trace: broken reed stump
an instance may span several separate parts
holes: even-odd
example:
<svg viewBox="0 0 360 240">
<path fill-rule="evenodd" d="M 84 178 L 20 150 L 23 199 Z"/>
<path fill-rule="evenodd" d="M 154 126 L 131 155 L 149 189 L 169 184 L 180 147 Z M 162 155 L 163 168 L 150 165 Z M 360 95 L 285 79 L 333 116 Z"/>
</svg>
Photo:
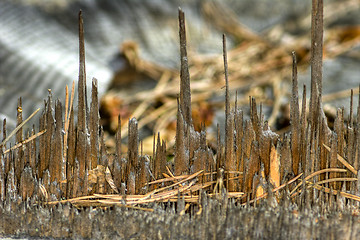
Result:
<svg viewBox="0 0 360 240">
<path fill-rule="evenodd" d="M 189 210 L 192 216 L 200 215 L 203 208 L 207 205 L 208 197 L 214 197 L 226 204 L 229 197 L 241 205 L 259 204 L 259 200 L 266 198 L 278 203 L 283 199 L 301 206 L 336 202 L 339 209 L 349 206 L 358 206 L 360 185 L 358 169 L 360 158 L 360 97 L 356 119 L 353 115 L 353 101 L 351 97 L 350 123 L 346 124 L 344 120 L 344 109 L 338 109 L 334 130 L 329 129 L 321 104 L 322 68 L 322 0 L 313 0 L 312 31 L 312 55 L 311 62 L 312 76 L 309 117 L 306 114 L 306 93 L 304 85 L 301 112 L 298 91 L 296 55 L 293 51 L 292 95 L 291 102 L 291 132 L 280 136 L 272 131 L 265 120 L 260 106 L 259 114 L 255 98 L 250 97 L 250 119 L 245 119 L 242 110 L 235 105 L 235 109 L 231 109 L 230 105 L 227 60 L 226 39 L 223 35 L 223 49 L 225 80 L 225 138 L 223 144 L 218 130 L 218 140 L 215 154 L 207 145 L 205 128 L 198 132 L 194 130 L 191 114 L 191 97 L 190 78 L 186 48 L 185 18 L 183 11 L 179 9 L 180 63 L 180 90 L 177 115 L 175 154 L 174 162 L 167 162 L 166 144 L 158 133 L 156 144 L 154 139 L 153 156 L 144 155 L 139 149 L 138 121 L 134 118 L 129 121 L 128 132 L 128 154 L 121 152 L 121 125 L 119 116 L 119 128 L 116 134 L 116 155 L 110 155 L 106 152 L 103 131 L 99 124 L 99 111 L 96 78 L 92 82 L 90 112 L 88 108 L 86 92 L 85 52 L 82 16 L 79 12 L 79 69 L 77 122 L 73 105 L 74 86 L 70 98 L 66 94 L 65 114 L 63 114 L 61 102 L 57 100 L 53 109 L 53 100 L 50 91 L 42 114 L 39 119 L 39 130 L 37 134 L 34 126 L 23 139 L 21 101 L 18 102 L 17 129 L 7 137 L 5 120 L 1 146 L 0 163 L 0 198 L 2 205 L 14 210 L 18 208 L 13 203 L 39 204 L 43 206 L 50 206 L 65 203 L 57 208 L 69 208 L 68 202 L 77 207 L 109 207 L 114 206 L 147 211 L 154 211 L 146 206 L 150 203 L 175 202 L 180 215 Z M 16 133 L 16 145 L 7 147 L 7 141 Z M 91 233 L 85 233 L 79 228 L 81 237 L 92 237 Z"/>
</svg>

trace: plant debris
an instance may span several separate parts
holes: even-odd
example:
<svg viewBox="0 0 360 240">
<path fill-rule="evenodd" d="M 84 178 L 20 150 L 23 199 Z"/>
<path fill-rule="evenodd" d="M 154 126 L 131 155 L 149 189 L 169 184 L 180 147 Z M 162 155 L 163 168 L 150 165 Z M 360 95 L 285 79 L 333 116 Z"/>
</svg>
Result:
<svg viewBox="0 0 360 240">
<path fill-rule="evenodd" d="M 313 0 L 312 26 L 311 65 L 312 72 L 310 102 L 307 106 L 305 86 L 302 102 L 299 99 L 297 73 L 298 64 L 295 51 L 288 55 L 284 47 L 275 48 L 253 34 L 243 37 L 247 39 L 237 49 L 227 52 L 226 35 L 223 35 L 223 69 L 220 71 L 218 58 L 203 60 L 187 56 L 184 12 L 179 8 L 179 25 L 181 66 L 179 80 L 168 71 L 162 73 L 155 89 L 146 93 L 142 92 L 131 97 L 141 102 L 135 112 L 140 119 L 132 118 L 127 121 L 128 128 L 124 128 L 126 121 L 117 113 L 115 153 L 108 153 L 105 144 L 104 133 L 100 121 L 96 78 L 92 82 L 91 102 L 88 106 L 86 95 L 84 29 L 81 11 L 79 15 L 79 73 L 77 122 L 73 106 L 74 90 L 73 84 L 70 99 L 67 89 L 64 116 L 61 101 L 55 101 L 55 107 L 50 93 L 39 121 L 39 130 L 36 135 L 35 126 L 24 141 L 22 129 L 23 124 L 21 111 L 18 111 L 18 126 L 8 137 L 4 130 L 0 158 L 0 200 L 4 205 L 27 201 L 45 207 L 70 204 L 77 208 L 85 207 L 104 208 L 118 207 L 153 212 L 152 203 L 175 203 L 180 216 L 196 209 L 195 215 L 201 215 L 204 208 L 204 198 L 212 198 L 224 202 L 231 201 L 240 205 L 258 205 L 261 199 L 267 199 L 277 205 L 287 197 L 293 203 L 314 205 L 323 199 L 332 199 L 345 205 L 358 206 L 360 200 L 358 171 L 360 156 L 360 97 L 356 117 L 351 110 L 348 125 L 344 118 L 344 109 L 337 109 L 333 129 L 329 128 L 322 103 L 323 13 L 323 0 Z M 194 118 L 195 105 L 222 91 L 199 91 L 208 83 L 207 89 L 218 89 L 225 84 L 225 138 L 222 142 L 219 125 L 215 143 L 208 139 L 206 128 L 207 117 Z M 292 65 L 292 92 L 289 112 L 290 132 L 280 134 L 271 130 L 276 112 L 281 110 L 279 81 L 287 73 Z M 175 142 L 164 140 L 160 132 L 152 137 L 152 155 L 144 153 L 143 142 L 139 140 L 139 128 L 154 121 L 166 128 L 168 113 L 176 113 Z M 230 89 L 246 86 L 254 94 L 247 99 L 237 97 L 233 105 L 230 97 Z M 256 100 L 256 89 L 271 85 L 276 96 L 263 96 Z M 269 120 L 265 120 L 263 109 L 264 104 L 273 104 L 273 110 Z M 245 118 L 241 104 L 249 100 L 250 118 Z M 257 57 L 258 53 L 262 53 L 262 62 L 249 67 L 254 61 L 245 56 Z M 17 136 L 15 146 L 6 149 L 6 143 L 13 134 Z M 168 159 L 167 148 L 175 146 L 173 159 Z M 148 115 L 148 111 L 157 100 L 161 106 Z M 127 151 L 122 148 L 122 140 L 126 135 L 128 139 Z M 180 84 L 180 94 L 177 94 L 175 84 Z M 351 91 L 351 109 L 353 109 L 353 99 L 354 91 Z M 257 79 L 255 85 L 249 77 Z M 20 99 L 18 109 L 22 109 Z"/>
</svg>

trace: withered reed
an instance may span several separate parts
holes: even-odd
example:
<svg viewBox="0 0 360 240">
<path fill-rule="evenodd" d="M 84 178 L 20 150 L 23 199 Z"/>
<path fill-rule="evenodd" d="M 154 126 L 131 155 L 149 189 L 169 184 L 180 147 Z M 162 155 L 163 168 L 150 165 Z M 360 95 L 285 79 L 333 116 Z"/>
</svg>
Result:
<svg viewBox="0 0 360 240">
<path fill-rule="evenodd" d="M 148 156 L 139 150 L 139 141 L 138 122 L 134 117 L 128 121 L 128 149 L 126 155 L 121 148 L 123 133 L 120 115 L 116 132 L 116 151 L 114 155 L 107 154 L 103 131 L 100 125 L 97 85 L 97 80 L 93 78 L 90 111 L 87 109 L 84 32 L 82 13 L 79 13 L 79 66 L 77 120 L 73 106 L 74 90 L 73 84 L 70 98 L 67 90 L 64 116 L 61 101 L 55 101 L 55 113 L 53 109 L 53 101 L 50 93 L 39 121 L 39 130 L 37 134 L 34 127 L 25 139 L 22 127 L 37 111 L 24 121 L 21 109 L 21 98 L 18 103 L 17 128 L 10 134 L 6 135 L 6 121 L 3 122 L 4 127 L 0 158 L 0 199 L 3 204 L 31 201 L 42 206 L 50 206 L 69 203 L 76 207 L 110 207 L 114 206 L 154 212 L 149 203 L 175 202 L 182 213 L 192 207 L 180 203 L 196 205 L 200 215 L 204 197 L 232 200 L 243 205 L 257 204 L 261 199 L 270 198 L 279 203 L 282 196 L 287 196 L 290 201 L 314 204 L 321 198 L 341 200 L 345 203 L 355 205 L 360 201 L 359 193 L 360 129 L 360 99 L 356 118 L 353 115 L 353 90 L 351 92 L 349 124 L 344 123 L 344 109 L 338 109 L 333 130 L 329 128 L 322 104 L 323 0 L 313 0 L 312 20 L 311 69 L 311 91 L 309 109 L 307 114 L 305 85 L 303 89 L 303 99 L 299 102 L 296 53 L 292 52 L 292 91 L 290 107 L 290 132 L 282 135 L 273 132 L 264 118 L 261 105 L 259 112 L 255 97 L 249 97 L 250 111 L 250 119 L 245 119 L 236 99 L 235 108 L 231 108 L 228 57 L 225 34 L 223 37 L 223 54 L 225 86 L 225 138 L 222 143 L 218 127 L 217 145 L 214 152 L 207 143 L 205 124 L 199 132 L 195 130 L 192 116 L 190 75 L 186 44 L 185 18 L 183 11 L 179 9 L 180 60 L 180 93 L 177 99 L 177 114 L 174 162 L 167 162 L 167 144 L 159 135 L 154 135 L 153 156 Z M 8 140 L 16 134 L 16 142 L 14 146 L 8 146 Z"/>
</svg>

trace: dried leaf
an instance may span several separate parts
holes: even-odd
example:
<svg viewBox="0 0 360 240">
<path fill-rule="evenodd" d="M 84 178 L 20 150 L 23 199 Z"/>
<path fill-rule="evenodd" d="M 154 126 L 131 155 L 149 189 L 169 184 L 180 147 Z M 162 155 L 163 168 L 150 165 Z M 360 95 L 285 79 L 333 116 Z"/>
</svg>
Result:
<svg viewBox="0 0 360 240">
<path fill-rule="evenodd" d="M 270 169 L 269 180 L 272 185 L 276 188 L 276 187 L 280 186 L 280 156 L 277 151 L 276 147 L 272 144 L 271 146 L 270 153 Z"/>
<path fill-rule="evenodd" d="M 112 177 L 112 175 L 110 171 L 109 167 L 106 167 L 105 176 L 106 180 L 110 186 L 113 191 L 117 193 L 119 193 L 119 192 L 116 186 Z"/>
</svg>

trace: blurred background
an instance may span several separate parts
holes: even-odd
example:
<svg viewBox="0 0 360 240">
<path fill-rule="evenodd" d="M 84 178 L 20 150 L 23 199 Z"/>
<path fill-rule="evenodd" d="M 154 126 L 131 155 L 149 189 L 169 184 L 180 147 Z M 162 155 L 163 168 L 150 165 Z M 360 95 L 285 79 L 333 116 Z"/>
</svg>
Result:
<svg viewBox="0 0 360 240">
<path fill-rule="evenodd" d="M 111 135 L 117 128 L 117 115 L 121 115 L 123 125 L 127 126 L 127 120 L 133 116 L 138 119 L 144 146 L 152 141 L 152 135 L 160 132 L 171 148 L 174 137 L 176 114 L 176 99 L 179 88 L 178 6 L 185 12 L 188 50 L 191 79 L 194 123 L 197 130 L 201 130 L 201 123 L 205 123 L 210 139 L 215 136 L 217 122 L 222 127 L 224 116 L 224 84 L 222 54 L 222 33 L 227 34 L 231 97 L 234 106 L 237 92 L 237 104 L 247 116 L 249 96 L 253 96 L 263 104 L 262 110 L 272 130 L 282 133 L 287 131 L 289 123 L 288 107 L 291 85 L 291 51 L 296 50 L 299 66 L 299 92 L 302 93 L 303 83 L 307 85 L 308 97 L 310 89 L 309 52 L 310 48 L 311 0 L 227 0 L 223 1 L 187 0 L 51 0 L 0 0 L 0 119 L 7 119 L 8 129 L 14 129 L 16 122 L 17 98 L 22 97 L 24 119 L 37 108 L 42 107 L 50 88 L 54 99 L 58 98 L 65 102 L 65 87 L 78 79 L 78 13 L 81 8 L 84 17 L 87 85 L 90 90 L 92 78 L 97 78 L 101 100 L 101 121 L 108 134 L 109 143 L 111 147 Z M 330 118 L 336 114 L 336 107 L 344 107 L 346 117 L 349 113 L 350 89 L 354 88 L 357 95 L 360 81 L 360 2 L 356 0 L 327 0 L 324 6 L 324 71 L 323 94 L 326 113 Z M 124 126 L 122 136 L 126 139 L 126 130 Z"/>
</svg>

